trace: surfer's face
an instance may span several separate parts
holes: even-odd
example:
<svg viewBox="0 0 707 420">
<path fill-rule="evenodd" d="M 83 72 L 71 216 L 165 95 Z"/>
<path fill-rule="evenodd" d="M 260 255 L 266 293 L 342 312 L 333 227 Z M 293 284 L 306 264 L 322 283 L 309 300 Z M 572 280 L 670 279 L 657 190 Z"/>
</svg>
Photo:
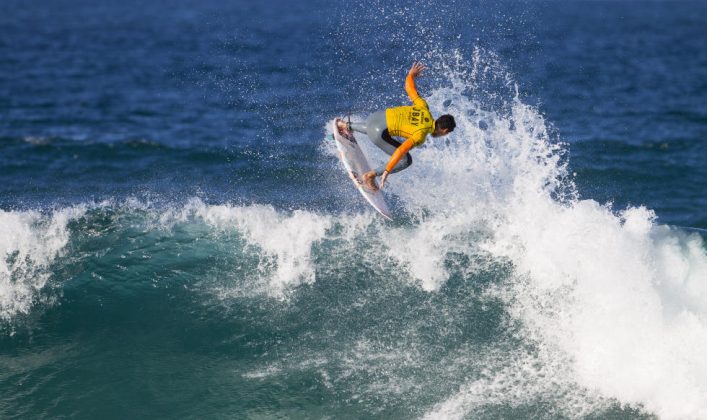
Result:
<svg viewBox="0 0 707 420">
<path fill-rule="evenodd" d="M 430 135 L 433 137 L 440 137 L 449 134 L 450 130 L 446 128 L 436 128 L 432 134 Z"/>
</svg>

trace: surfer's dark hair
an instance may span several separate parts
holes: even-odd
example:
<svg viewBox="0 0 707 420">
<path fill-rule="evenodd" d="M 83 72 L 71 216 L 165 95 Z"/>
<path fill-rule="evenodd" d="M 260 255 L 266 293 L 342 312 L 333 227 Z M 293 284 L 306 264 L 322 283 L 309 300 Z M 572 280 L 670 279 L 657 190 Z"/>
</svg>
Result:
<svg viewBox="0 0 707 420">
<path fill-rule="evenodd" d="M 441 116 L 436 120 L 435 125 L 441 129 L 448 129 L 449 132 L 451 132 L 455 129 L 456 125 L 453 115 L 446 114 Z"/>
</svg>

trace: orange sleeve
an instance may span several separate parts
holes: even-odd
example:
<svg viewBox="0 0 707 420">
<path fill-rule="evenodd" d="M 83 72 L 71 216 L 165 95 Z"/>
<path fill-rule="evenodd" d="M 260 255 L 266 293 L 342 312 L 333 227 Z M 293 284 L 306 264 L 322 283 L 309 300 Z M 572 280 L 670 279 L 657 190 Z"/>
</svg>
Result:
<svg viewBox="0 0 707 420">
<path fill-rule="evenodd" d="M 390 173 L 401 159 L 414 147 L 414 143 L 412 139 L 408 139 L 397 148 L 391 157 L 389 161 L 386 166 L 386 171 Z"/>
<path fill-rule="evenodd" d="M 405 85 L 405 90 L 413 104 L 418 97 L 419 99 L 419 95 L 416 89 L 414 78 L 413 79 L 412 75 L 408 74 L 406 78 Z"/>
</svg>

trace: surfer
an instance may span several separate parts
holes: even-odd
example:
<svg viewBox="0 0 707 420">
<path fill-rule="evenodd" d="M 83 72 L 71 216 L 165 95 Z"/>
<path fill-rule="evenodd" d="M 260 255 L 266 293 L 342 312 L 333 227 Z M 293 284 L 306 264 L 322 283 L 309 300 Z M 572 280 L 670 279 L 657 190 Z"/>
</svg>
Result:
<svg viewBox="0 0 707 420">
<path fill-rule="evenodd" d="M 415 78 L 419 76 L 425 68 L 421 63 L 414 63 L 408 73 L 405 82 L 405 90 L 414 105 L 390 108 L 369 115 L 365 123 L 338 121 L 338 129 L 348 131 L 352 130 L 366 134 L 376 146 L 391 156 L 387 164 L 363 174 L 363 180 L 368 188 L 375 191 L 383 187 L 389 174 L 398 172 L 412 165 L 412 158 L 409 152 L 412 148 L 422 145 L 426 140 L 428 133 L 433 137 L 444 136 L 453 131 L 456 124 L 453 116 L 446 114 L 434 120 L 432 116 L 427 103 L 417 92 L 415 85 Z M 396 141 L 392 136 L 406 138 L 404 142 Z M 375 178 L 380 175 L 380 187 L 376 186 Z"/>
</svg>

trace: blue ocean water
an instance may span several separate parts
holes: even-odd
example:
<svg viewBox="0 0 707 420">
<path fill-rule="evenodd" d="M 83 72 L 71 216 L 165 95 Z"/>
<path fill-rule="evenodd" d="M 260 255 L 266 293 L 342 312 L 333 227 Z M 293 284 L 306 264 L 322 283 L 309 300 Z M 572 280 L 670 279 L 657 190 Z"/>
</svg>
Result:
<svg viewBox="0 0 707 420">
<path fill-rule="evenodd" d="M 15 1 L 8 0 L 0 16 L 0 418 L 707 418 L 707 251 L 707 48 L 707 3 L 639 1 L 499 2 L 264 2 Z M 452 113 L 458 122 L 455 132 L 413 151 L 414 166 L 392 177 L 385 190 L 397 220 L 389 223 L 375 214 L 351 186 L 326 135 L 328 121 L 341 114 L 363 119 L 367 113 L 406 103 L 403 78 L 415 59 L 429 66 L 417 85 L 435 114 Z M 385 159 L 359 137 L 374 161 Z"/>
</svg>

